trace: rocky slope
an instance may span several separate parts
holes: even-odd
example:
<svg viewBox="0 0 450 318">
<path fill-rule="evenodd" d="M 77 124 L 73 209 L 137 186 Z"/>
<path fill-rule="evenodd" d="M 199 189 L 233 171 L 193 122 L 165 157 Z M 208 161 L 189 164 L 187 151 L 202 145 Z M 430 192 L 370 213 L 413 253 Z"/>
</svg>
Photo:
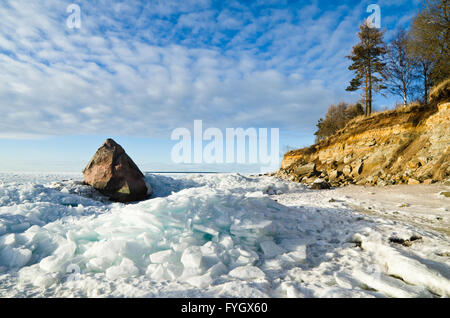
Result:
<svg viewBox="0 0 450 318">
<path fill-rule="evenodd" d="M 287 152 L 277 173 L 279 177 L 312 185 L 319 178 L 334 186 L 353 184 L 382 185 L 408 183 L 408 184 L 431 183 L 448 180 L 450 173 L 450 103 L 447 101 L 434 106 L 422 106 L 416 105 L 385 112 L 376 113 L 369 117 L 359 117 L 348 123 L 346 127 L 330 137 L 311 147 Z"/>
</svg>

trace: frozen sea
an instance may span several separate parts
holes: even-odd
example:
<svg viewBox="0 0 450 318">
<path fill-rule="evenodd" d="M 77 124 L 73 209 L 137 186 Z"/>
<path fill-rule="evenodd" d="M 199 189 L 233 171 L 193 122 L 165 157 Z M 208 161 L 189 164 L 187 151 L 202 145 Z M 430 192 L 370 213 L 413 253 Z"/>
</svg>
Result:
<svg viewBox="0 0 450 318">
<path fill-rule="evenodd" d="M 356 190 L 341 189 L 316 191 L 299 184 L 282 181 L 272 177 L 255 177 L 236 174 L 146 174 L 146 180 L 154 189 L 154 197 L 145 201 L 131 204 L 111 203 L 98 193 L 82 183 L 82 174 L 41 174 L 1 173 L 0 178 L 0 297 L 446 297 L 450 296 L 450 242 L 447 228 L 449 199 L 439 195 L 440 188 L 429 187 L 430 206 L 404 203 L 407 188 L 397 196 L 392 194 L 389 201 L 363 188 Z M 407 221 L 423 210 L 430 219 L 444 225 L 434 227 Z M 392 241 L 414 239 L 402 245 Z M 404 213 L 404 218 L 390 217 Z"/>
</svg>

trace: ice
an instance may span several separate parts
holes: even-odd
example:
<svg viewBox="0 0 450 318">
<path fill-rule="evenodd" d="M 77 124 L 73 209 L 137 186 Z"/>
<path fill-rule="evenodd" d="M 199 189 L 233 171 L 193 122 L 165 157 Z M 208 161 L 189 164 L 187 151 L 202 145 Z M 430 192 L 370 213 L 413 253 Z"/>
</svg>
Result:
<svg viewBox="0 0 450 318">
<path fill-rule="evenodd" d="M 82 175 L 32 175 L 0 174 L 0 296 L 16 297 L 37 296 L 76 296 L 95 295 L 125 297 L 177 297 L 312 297 L 331 296 L 358 297 L 449 296 L 449 264 L 444 252 L 450 250 L 448 237 L 384 219 L 363 216 L 339 201 L 329 203 L 332 193 L 308 190 L 303 185 L 278 180 L 272 177 L 253 177 L 236 174 L 161 176 L 147 173 L 146 179 L 155 191 L 152 199 L 132 204 L 113 203 L 80 182 Z M 407 238 L 415 233 L 424 239 L 409 248 L 390 245 L 388 238 L 394 233 Z M 369 271 L 376 264 L 379 271 Z"/>
<path fill-rule="evenodd" d="M 283 253 L 283 250 L 277 245 L 274 242 L 270 241 L 265 241 L 261 243 L 260 244 L 261 248 L 266 258 L 272 258 L 279 255 Z"/>
<path fill-rule="evenodd" d="M 248 280 L 261 279 L 265 278 L 265 274 L 262 270 L 255 266 L 248 265 L 246 266 L 241 266 L 236 268 L 229 272 L 230 276 L 244 280 Z"/>
<path fill-rule="evenodd" d="M 217 240 L 219 233 L 218 231 L 213 228 L 209 228 L 205 226 L 201 225 L 195 225 L 194 224 L 193 229 L 210 235 L 215 239 Z"/>
<path fill-rule="evenodd" d="M 5 246 L 4 248 L 0 250 L 0 264 L 6 266 L 10 268 L 17 267 L 15 268 L 20 268 L 26 265 L 31 259 L 32 253 L 29 249 L 21 248 L 13 248 L 9 246 Z"/>
<path fill-rule="evenodd" d="M 150 261 L 153 263 L 158 264 L 162 264 L 171 261 L 171 260 L 175 255 L 173 251 L 174 250 L 163 250 L 165 251 L 161 251 L 151 254 L 150 257 Z"/>
<path fill-rule="evenodd" d="M 380 273 L 377 275 L 371 275 L 362 271 L 356 271 L 352 273 L 356 279 L 360 281 L 363 287 L 367 286 L 369 288 L 376 290 L 381 291 L 389 297 L 404 298 L 421 297 L 421 298 L 428 297 L 432 297 L 432 295 L 425 287 L 415 286 L 409 285 L 398 279 Z"/>
<path fill-rule="evenodd" d="M 376 258 L 378 263 L 384 270 L 388 274 L 392 276 L 398 277 L 409 284 L 423 286 L 436 294 L 449 297 L 450 295 L 450 278 L 445 277 L 434 269 L 427 266 L 421 262 L 413 258 L 406 257 L 401 253 L 390 247 L 382 245 L 376 242 L 371 241 L 365 243 L 363 248 L 373 253 Z M 446 275 L 450 275 L 450 271 L 445 273 Z"/>
<path fill-rule="evenodd" d="M 120 264 L 109 268 L 106 271 L 106 277 L 111 280 L 114 280 L 120 278 L 127 278 L 140 275 L 139 274 L 139 270 L 133 262 L 133 261 L 127 258 L 123 258 Z"/>
<path fill-rule="evenodd" d="M 226 235 L 225 237 L 224 235 L 220 241 L 220 245 L 224 247 L 222 248 L 229 249 L 233 248 L 233 246 L 234 244 L 232 239 L 231 236 Z"/>
<path fill-rule="evenodd" d="M 181 257 L 181 261 L 184 267 L 187 268 L 194 268 L 196 269 L 201 267 L 201 265 L 203 257 L 200 247 L 196 246 L 191 246 L 193 247 L 188 247 L 183 253 Z"/>
<path fill-rule="evenodd" d="M 214 278 L 215 277 L 220 276 L 227 273 L 228 269 L 222 262 L 219 262 L 211 267 L 208 271 L 209 275 Z"/>
<path fill-rule="evenodd" d="M 146 275 L 150 277 L 151 279 L 156 281 L 165 280 L 166 278 L 166 272 L 164 266 L 161 264 L 149 264 L 146 271 Z"/>
<path fill-rule="evenodd" d="M 295 262 L 300 263 L 301 263 L 307 260 L 306 246 L 300 246 L 302 247 L 298 247 L 295 251 L 290 252 L 286 254 L 284 254 Z"/>
<path fill-rule="evenodd" d="M 0 235 L 2 235 L 6 233 L 7 232 L 7 228 L 6 225 L 2 224 L 0 224 Z"/>
<path fill-rule="evenodd" d="M 198 288 L 204 288 L 209 287 L 212 283 L 213 280 L 212 279 L 211 275 L 208 273 L 200 276 L 196 276 L 190 277 L 186 279 L 186 282 Z"/>
</svg>

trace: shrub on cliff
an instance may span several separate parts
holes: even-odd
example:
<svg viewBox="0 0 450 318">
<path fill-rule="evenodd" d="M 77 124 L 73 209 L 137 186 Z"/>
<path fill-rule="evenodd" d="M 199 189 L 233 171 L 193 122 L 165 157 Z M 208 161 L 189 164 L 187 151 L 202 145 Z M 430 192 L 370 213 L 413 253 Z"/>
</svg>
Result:
<svg viewBox="0 0 450 318">
<path fill-rule="evenodd" d="M 431 89 L 429 96 L 430 102 L 435 103 L 446 101 L 450 101 L 450 78 L 448 78 L 448 79 L 442 82 Z"/>
<path fill-rule="evenodd" d="M 317 125 L 318 129 L 315 133 L 317 142 L 323 139 L 336 133 L 340 129 L 344 128 L 347 123 L 352 119 L 356 117 L 364 114 L 364 110 L 362 105 L 358 103 L 356 104 L 349 104 L 342 102 L 337 105 L 332 105 L 329 107 L 324 119 L 320 118 Z"/>
</svg>

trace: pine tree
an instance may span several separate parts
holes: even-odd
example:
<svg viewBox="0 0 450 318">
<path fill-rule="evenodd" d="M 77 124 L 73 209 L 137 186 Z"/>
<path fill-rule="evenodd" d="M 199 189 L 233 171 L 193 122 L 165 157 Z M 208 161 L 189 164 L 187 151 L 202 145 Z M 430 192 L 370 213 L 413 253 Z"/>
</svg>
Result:
<svg viewBox="0 0 450 318">
<path fill-rule="evenodd" d="M 384 32 L 372 27 L 366 22 L 360 26 L 360 31 L 358 35 L 360 42 L 354 46 L 350 56 L 346 56 L 354 63 L 349 68 L 349 70 L 354 71 L 356 76 L 351 81 L 346 90 L 349 91 L 355 91 L 362 88 L 363 90 L 363 99 L 365 107 L 365 114 L 370 115 L 372 111 L 373 92 L 378 92 L 385 88 L 382 84 L 382 78 L 384 73 L 385 65 L 383 61 L 383 56 L 387 53 L 383 39 Z"/>
</svg>

